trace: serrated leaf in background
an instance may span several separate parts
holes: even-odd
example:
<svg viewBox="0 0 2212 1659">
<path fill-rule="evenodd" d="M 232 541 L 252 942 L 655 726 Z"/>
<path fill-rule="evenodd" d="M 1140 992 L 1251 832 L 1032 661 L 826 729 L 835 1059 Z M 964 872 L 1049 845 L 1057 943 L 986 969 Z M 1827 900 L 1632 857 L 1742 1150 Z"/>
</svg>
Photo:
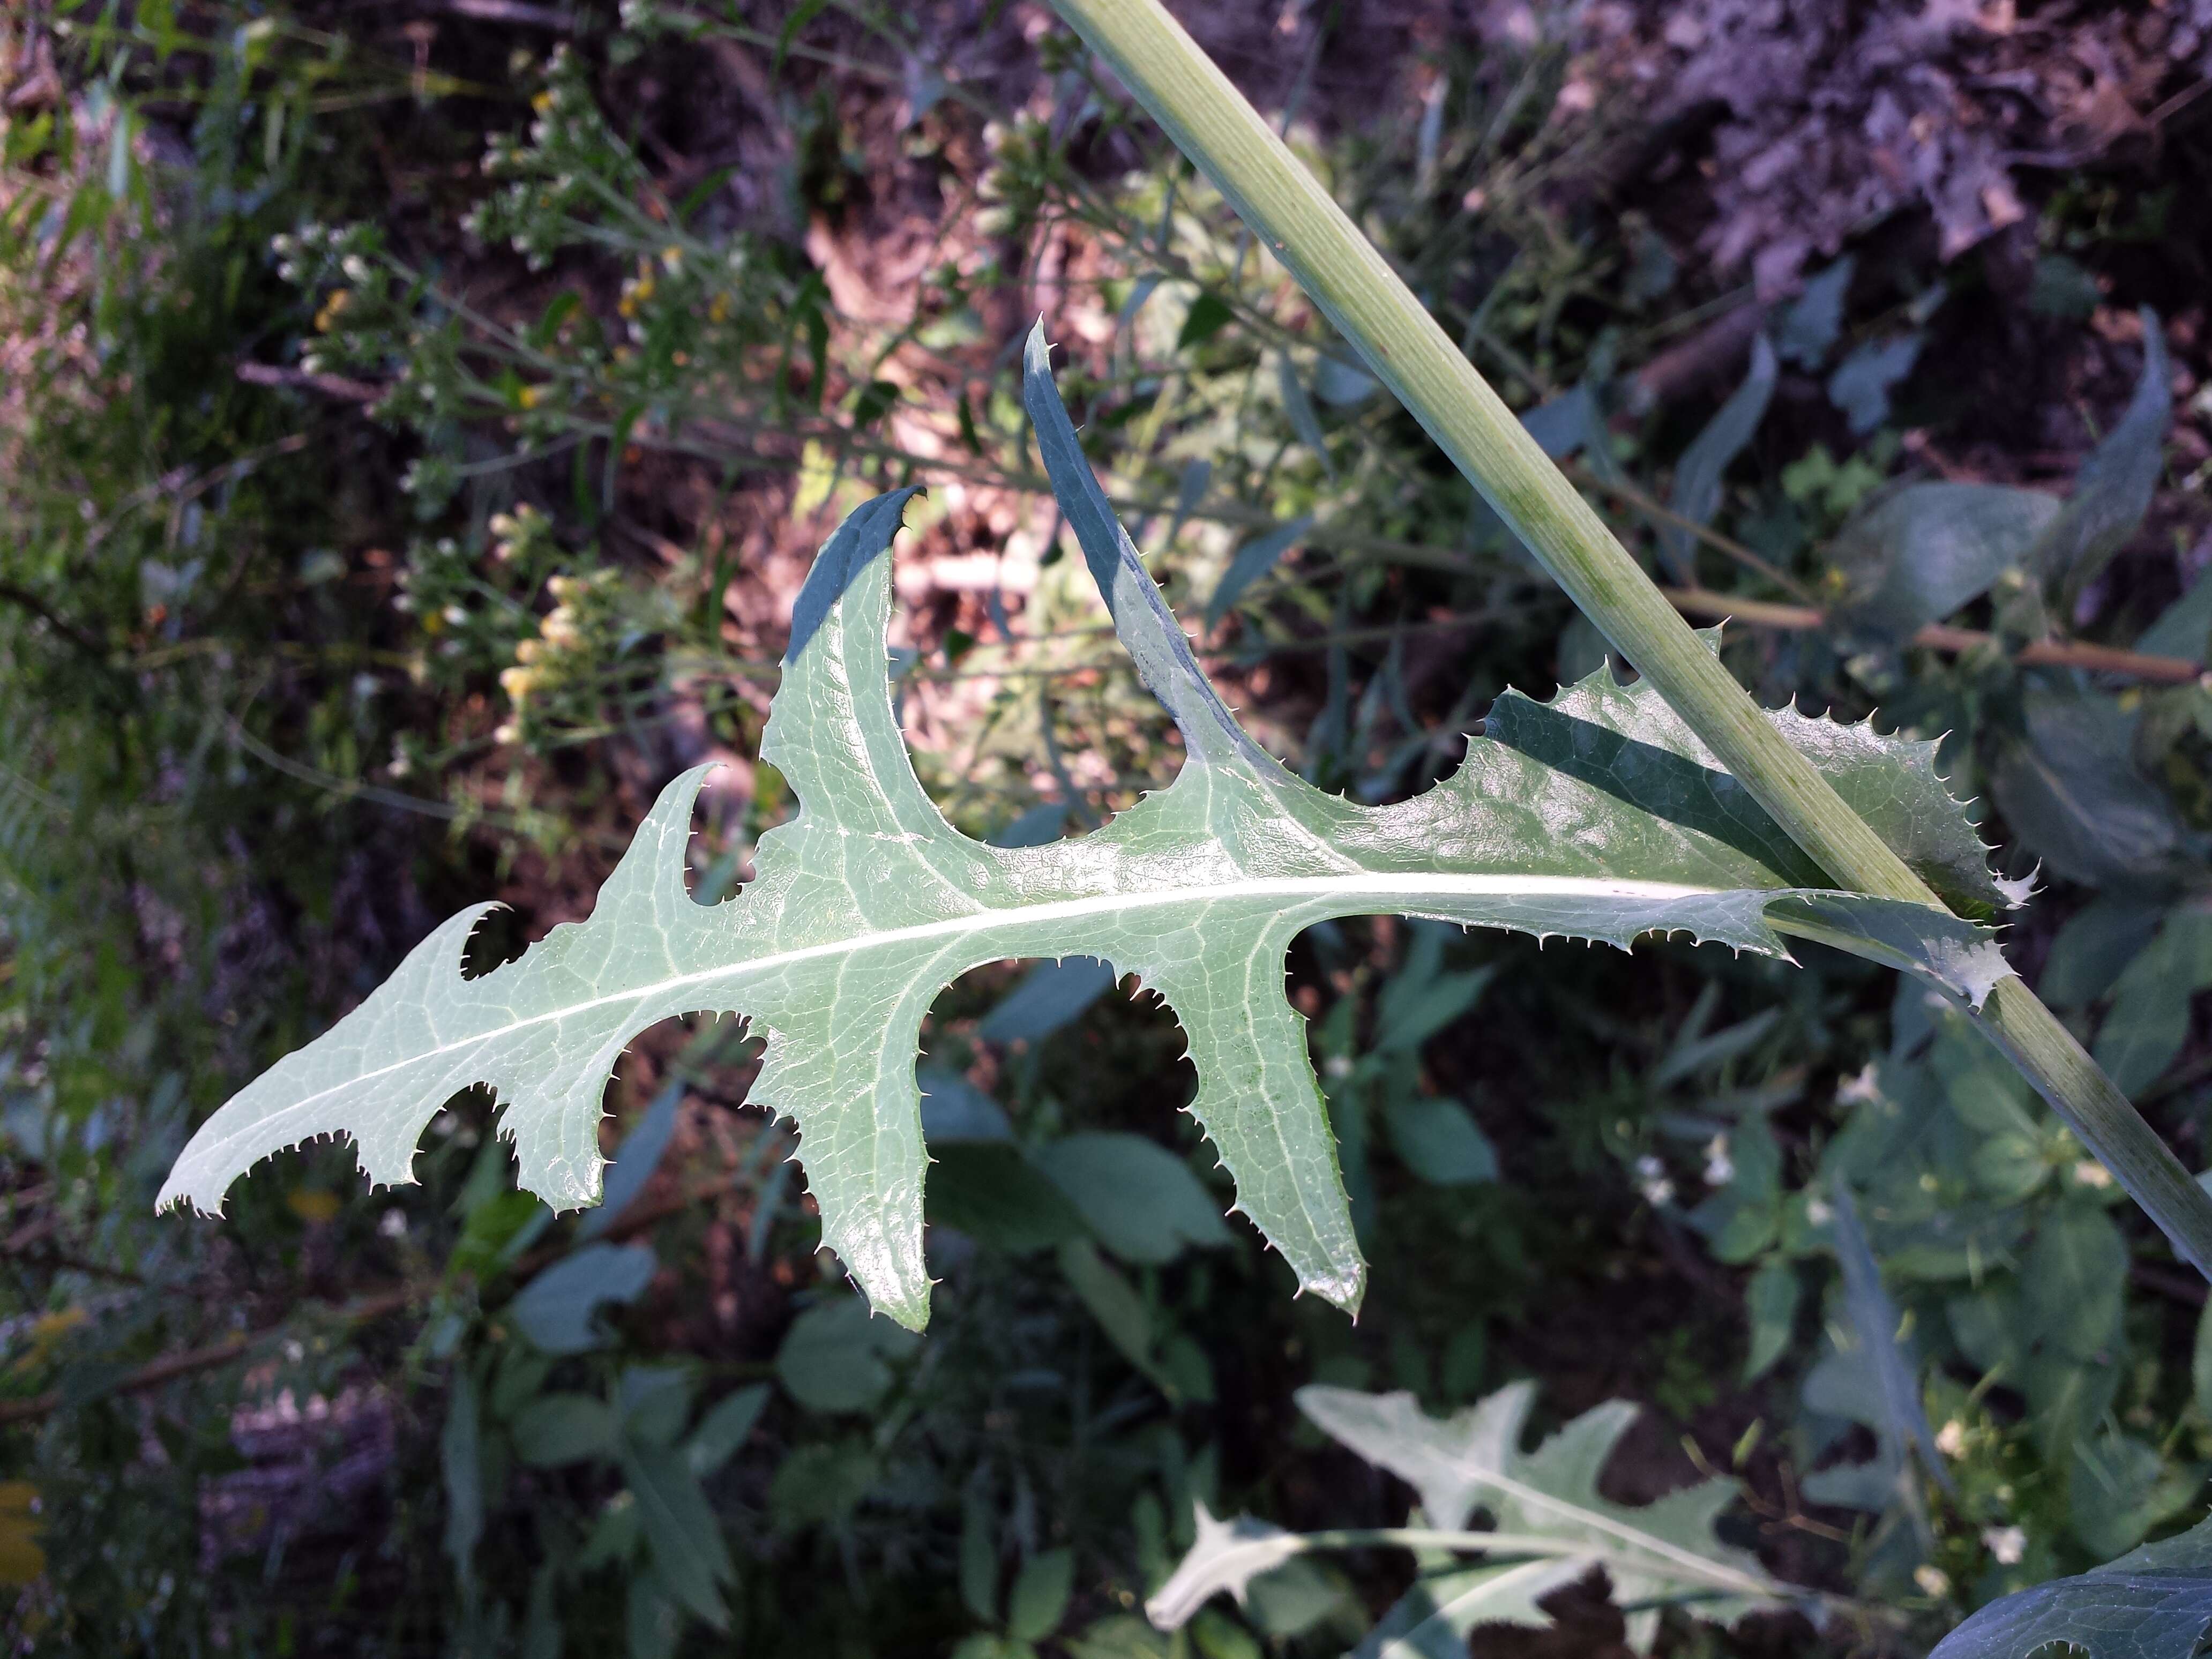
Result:
<svg viewBox="0 0 2212 1659">
<path fill-rule="evenodd" d="M 1714 1523 L 1739 1495 L 1735 1483 L 1717 1478 L 1638 1507 L 1617 1504 L 1599 1495 L 1598 1480 L 1638 1408 L 1617 1401 L 1583 1413 L 1528 1452 L 1522 1449 L 1534 1389 L 1524 1382 L 1510 1386 L 1446 1419 L 1429 1417 L 1411 1394 L 1372 1395 L 1312 1385 L 1296 1395 L 1302 1411 L 1332 1437 L 1415 1487 L 1431 1525 L 1450 1531 L 1463 1528 L 1477 1509 L 1490 1514 L 1499 1534 L 1544 1538 L 1586 1547 L 1546 1563 L 1565 1575 L 1550 1579 L 1554 1586 L 1602 1564 L 1627 1617 L 1629 1643 L 1646 1652 L 1656 1633 L 1656 1601 L 1681 1598 L 1692 1615 L 1727 1626 L 1757 1608 L 1785 1606 L 1788 1590 L 1768 1577 L 1752 1555 L 1720 1541 Z M 1531 1589 L 1524 1613 L 1544 1591 Z"/>
</svg>

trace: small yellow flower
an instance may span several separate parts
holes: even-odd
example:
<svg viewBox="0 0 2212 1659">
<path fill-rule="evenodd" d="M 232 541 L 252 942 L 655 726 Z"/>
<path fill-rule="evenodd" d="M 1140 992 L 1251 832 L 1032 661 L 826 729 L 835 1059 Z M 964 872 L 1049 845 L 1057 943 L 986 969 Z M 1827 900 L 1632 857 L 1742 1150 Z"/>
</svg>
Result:
<svg viewBox="0 0 2212 1659">
<path fill-rule="evenodd" d="M 502 671 L 499 677 L 500 683 L 512 700 L 519 703 L 525 700 L 538 681 L 538 672 L 533 668 L 519 665 Z"/>
<path fill-rule="evenodd" d="M 541 635 L 544 643 L 556 649 L 564 649 L 580 642 L 581 631 L 563 607 L 549 615 L 541 625 Z"/>
<path fill-rule="evenodd" d="M 536 639 L 524 639 L 517 643 L 514 649 L 514 656 L 517 662 L 527 665 L 538 662 L 544 654 L 544 647 L 542 641 Z"/>
<path fill-rule="evenodd" d="M 349 304 L 351 297 L 350 290 L 340 288 L 331 294 L 314 319 L 314 326 L 319 332 L 328 332 Z"/>
<path fill-rule="evenodd" d="M 664 270 L 672 275 L 680 271 L 684 258 L 684 250 L 678 246 L 672 244 L 663 248 L 659 255 L 660 263 Z"/>
<path fill-rule="evenodd" d="M 536 408 L 546 400 L 549 395 L 549 388 L 542 386 L 529 386 L 522 388 L 519 395 L 519 401 L 525 410 Z"/>
<path fill-rule="evenodd" d="M 710 303 L 708 313 L 710 322 L 719 325 L 727 320 L 732 310 L 731 296 L 726 293 L 716 295 Z"/>
<path fill-rule="evenodd" d="M 548 112 L 553 105 L 554 100 L 553 94 L 549 90 L 541 90 L 532 98 L 532 106 L 534 112 L 539 114 L 543 114 Z"/>
</svg>

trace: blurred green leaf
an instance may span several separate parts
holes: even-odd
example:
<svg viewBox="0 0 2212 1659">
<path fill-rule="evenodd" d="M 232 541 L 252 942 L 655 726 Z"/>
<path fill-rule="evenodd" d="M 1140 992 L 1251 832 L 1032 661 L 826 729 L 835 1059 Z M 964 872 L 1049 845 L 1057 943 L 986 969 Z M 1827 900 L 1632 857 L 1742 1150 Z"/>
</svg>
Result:
<svg viewBox="0 0 2212 1659">
<path fill-rule="evenodd" d="M 2153 938 L 2162 915 L 2159 906 L 2118 897 L 2100 897 L 2074 914 L 2059 930 L 2045 961 L 2037 989 L 2045 1000 L 2056 1007 L 2081 1008 L 2109 997 L 2120 974 Z"/>
<path fill-rule="evenodd" d="M 1207 628 L 1216 626 L 1249 588 L 1273 568 L 1290 550 L 1300 544 L 1314 526 L 1313 515 L 1305 514 L 1261 535 L 1247 538 L 1239 547 L 1206 605 L 1205 618 Z"/>
<path fill-rule="evenodd" d="M 2212 662 L 2212 568 L 2198 574 L 2188 588 L 2135 641 L 2134 649 L 2142 653 L 2172 657 L 2203 665 Z"/>
<path fill-rule="evenodd" d="M 689 1363 L 651 1364 L 634 1364 L 624 1367 L 617 1383 L 617 1404 L 623 1435 L 633 1443 L 660 1449 L 673 1445 L 689 1419 L 697 1384 L 697 1373 Z"/>
<path fill-rule="evenodd" d="M 726 1628 L 729 1614 L 720 1587 L 734 1580 L 735 1574 L 719 1522 L 683 1457 L 663 1449 L 631 1445 L 623 1450 L 623 1467 L 630 1491 L 635 1494 L 642 1530 L 651 1550 L 655 1573 L 674 1599 L 719 1631 Z"/>
<path fill-rule="evenodd" d="M 2080 467 L 2072 495 L 2039 540 L 2036 567 L 2074 592 L 2093 578 L 2132 536 L 2147 513 L 2164 465 L 2163 443 L 2172 422 L 2172 369 L 2158 313 L 2147 306 L 2139 310 L 2145 358 L 2132 397 L 2121 417 Z"/>
<path fill-rule="evenodd" d="M 1000 1620 L 999 1592 L 1000 1561 L 992 1516 L 987 1507 L 971 1495 L 964 1506 L 958 1563 L 958 1577 L 963 1600 L 971 1613 L 986 1623 L 995 1624 Z"/>
<path fill-rule="evenodd" d="M 1011 1142 L 1012 1129 L 1002 1106 L 959 1073 L 933 1067 L 923 1067 L 916 1077 L 921 1091 L 921 1111 L 925 1143 L 933 1150 L 955 1142 Z"/>
<path fill-rule="evenodd" d="M 1799 296 L 1785 311 L 1774 332 L 1776 354 L 1783 360 L 1808 371 L 1818 368 L 1840 335 L 1844 306 L 1856 264 L 1853 256 L 1844 255 L 1808 280 Z"/>
<path fill-rule="evenodd" d="M 511 1431 L 519 1458 L 526 1464 L 543 1468 L 562 1467 L 613 1453 L 617 1439 L 616 1419 L 605 1402 L 592 1396 L 573 1393 L 554 1393 L 538 1397 L 515 1419 Z"/>
<path fill-rule="evenodd" d="M 1006 1617 L 1007 1632 L 1017 1639 L 1033 1642 L 1042 1639 L 1057 1628 L 1067 1607 L 1073 1589 L 1074 1563 L 1073 1552 L 1063 1547 L 1041 1553 L 1025 1562 L 1015 1577 L 1008 1594 Z"/>
<path fill-rule="evenodd" d="M 2082 1576 L 2058 1579 L 2003 1597 L 1975 1613 L 1938 1645 L 1930 1659 L 2025 1659 L 2056 1648 L 2078 1652 L 2087 1659 L 2179 1659 L 2197 1652 L 2212 1622 L 2212 1520 L 2184 1534 L 2143 1547 Z"/>
<path fill-rule="evenodd" d="M 1297 1638 L 1346 1607 L 1351 1599 L 1343 1583 L 1322 1570 L 1308 1557 L 1296 1557 L 1253 1578 L 1246 1591 L 1249 1616 L 1261 1629 L 1278 1639 Z"/>
<path fill-rule="evenodd" d="M 1826 388 L 1830 399 L 1844 416 L 1852 434 L 1863 437 L 1889 418 L 1891 391 L 1908 376 L 1917 362 L 1925 338 L 1920 332 L 1872 339 L 1852 350 L 1828 379 Z"/>
<path fill-rule="evenodd" d="M 1182 1159 L 1155 1142 L 1131 1134 L 1093 1132 L 1065 1136 L 1045 1145 L 1034 1154 L 1036 1164 L 1072 1202 L 1102 1243 L 1125 1261 L 1158 1265 L 1173 1260 L 1187 1248 L 1223 1246 L 1231 1240 L 1217 1201 Z"/>
<path fill-rule="evenodd" d="M 1710 524 L 1720 505 L 1726 469 L 1750 443 L 1765 414 L 1777 380 L 1778 365 L 1773 346 L 1762 333 L 1753 337 L 1750 365 L 1745 380 L 1688 447 L 1676 465 L 1668 503 L 1674 513 L 1696 525 Z M 1687 528 L 1665 523 L 1659 527 L 1658 544 L 1662 559 L 1676 581 L 1696 586 L 1697 539 Z"/>
<path fill-rule="evenodd" d="M 2138 890 L 2169 889 L 2191 878 L 2202 868 L 2194 854 L 2199 840 L 2188 829 L 2166 792 L 2143 775 L 2132 759 L 2136 720 L 2107 698 L 2088 692 L 2031 690 L 2024 700 L 2025 732 L 2003 743 L 1990 776 L 1992 793 L 2009 827 L 2057 875 L 2094 887 Z"/>
<path fill-rule="evenodd" d="M 957 1141 L 933 1147 L 930 1181 L 925 1196 L 926 1213 L 931 1223 L 951 1227 L 990 1247 L 1022 1255 L 1088 1236 L 1082 1215 L 1061 1189 L 1012 1142 Z"/>
<path fill-rule="evenodd" d="M 473 1582 L 475 1551 L 483 1532 L 485 1504 L 477 1384 L 465 1367 L 456 1365 L 449 1387 L 447 1414 L 441 1438 L 441 1460 L 447 1504 L 444 1538 L 445 1548 L 465 1583 Z"/>
<path fill-rule="evenodd" d="M 1114 968 L 1094 957 L 1072 956 L 1057 960 L 1037 963 L 979 1024 L 976 1034 L 988 1042 L 1039 1042 L 1073 1022 L 1116 985 Z"/>
<path fill-rule="evenodd" d="M 1234 308 L 1218 294 L 1210 289 L 1201 290 L 1193 301 L 1176 337 L 1176 349 L 1180 352 L 1212 338 L 1235 317 Z"/>
<path fill-rule="evenodd" d="M 1844 528 L 1831 555 L 1846 596 L 1836 612 L 1843 627 L 1901 639 L 1927 623 L 1941 620 L 1986 592 L 2001 575 L 2029 562 L 2038 538 L 2060 510 L 2057 499 L 2039 491 L 1995 485 L 1928 483 L 1909 484 L 1882 495 Z"/>
<path fill-rule="evenodd" d="M 1802 1283 L 1797 1271 L 1788 1261 L 1777 1259 L 1765 1261 L 1750 1279 L 1744 1293 L 1750 1338 L 1742 1379 L 1747 1383 L 1765 1375 L 1786 1352 L 1792 1338 L 1802 1296 Z"/>
<path fill-rule="evenodd" d="M 2212 986 L 2212 915 L 2179 909 L 2169 914 L 2157 933 L 2110 985 L 2111 1005 L 2099 1027 L 2094 1050 L 2098 1063 L 2122 1091 L 2134 1096 L 2154 1083 L 2179 1055 L 2188 1036 L 2192 995 Z"/>
<path fill-rule="evenodd" d="M 767 1383 L 752 1383 L 733 1392 L 710 1407 L 691 1432 L 684 1447 L 684 1456 L 693 1474 L 703 1480 L 720 1470 L 749 1438 L 768 1402 L 771 1390 Z"/>
<path fill-rule="evenodd" d="M 507 1304 L 507 1315 L 526 1338 L 543 1352 L 550 1354 L 576 1354 L 603 1346 L 607 1339 L 597 1325 L 596 1316 L 604 1306 L 634 1303 L 649 1285 L 658 1265 L 648 1245 L 588 1244 L 538 1274 Z"/>
<path fill-rule="evenodd" d="M 621 1217 L 656 1172 L 672 1139 L 684 1091 L 681 1081 L 672 1081 L 661 1089 L 620 1144 L 604 1179 L 600 1206 L 583 1215 L 576 1233 L 580 1242 L 599 1237 Z"/>
<path fill-rule="evenodd" d="M 1431 1097 L 1413 1097 L 1388 1102 L 1383 1115 L 1394 1150 L 1407 1168 L 1425 1182 L 1439 1185 L 1465 1185 L 1496 1181 L 1499 1171 L 1495 1147 L 1458 1101 Z"/>
<path fill-rule="evenodd" d="M 891 1363 L 910 1353 L 919 1339 L 886 1316 L 873 1315 L 865 1299 L 842 1296 L 805 1310 L 793 1324 L 776 1354 L 776 1376 L 792 1396 L 808 1409 L 825 1413 L 864 1412 L 873 1408 L 896 1379 Z"/>
<path fill-rule="evenodd" d="M 2088 319 L 2102 301 L 2102 294 L 2094 276 L 2079 263 L 2062 253 L 2048 252 L 2039 256 L 2033 270 L 2028 302 L 2031 310 L 2041 315 L 2078 320 Z"/>
<path fill-rule="evenodd" d="M 2150 1529 L 2191 1504 L 2202 1479 L 2197 1469 L 2170 1471 L 2154 1446 L 2110 1427 L 2103 1434 L 2075 1441 L 2068 1480 L 2069 1525 L 2082 1544 L 2099 1555 L 2116 1553 L 2138 1545 Z"/>
</svg>

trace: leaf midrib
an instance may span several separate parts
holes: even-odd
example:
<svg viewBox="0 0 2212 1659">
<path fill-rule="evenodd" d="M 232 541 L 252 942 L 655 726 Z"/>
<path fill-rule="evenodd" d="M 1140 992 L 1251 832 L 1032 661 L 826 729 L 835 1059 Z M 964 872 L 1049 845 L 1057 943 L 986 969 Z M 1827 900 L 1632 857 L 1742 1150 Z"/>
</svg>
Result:
<svg viewBox="0 0 2212 1659">
<path fill-rule="evenodd" d="M 1563 896 L 1664 901 L 1706 896 L 1735 890 L 1716 886 L 1590 878 L 1503 874 L 1473 875 L 1365 872 L 1348 875 L 1247 879 L 1125 894 L 1104 894 L 1013 908 L 991 907 L 933 921 L 866 933 L 671 977 L 560 1006 L 413 1054 L 304 1097 L 210 1146 L 210 1153 L 238 1139 L 263 1138 L 271 1124 L 309 1111 L 335 1096 L 432 1060 L 494 1042 L 516 1031 L 603 1007 L 656 1000 L 686 985 L 754 978 L 808 961 L 1017 927 L 1042 925 L 1139 910 L 1270 898 L 1342 900 L 1358 915 L 1364 898 Z M 526 969 L 526 954 L 471 983 L 487 983 L 505 973 Z M 1395 908 L 1388 902 L 1376 904 L 1376 915 Z"/>
<path fill-rule="evenodd" d="M 1554 1496 L 1493 1469 L 1462 1463 L 1459 1466 L 1473 1478 L 1525 1504 L 1553 1512 L 1616 1539 L 1632 1549 L 1656 1556 L 1689 1576 L 1743 1594 L 1769 1597 L 1778 1595 L 1778 1587 L 1729 1565 L 1711 1559 L 1604 1513 Z"/>
</svg>

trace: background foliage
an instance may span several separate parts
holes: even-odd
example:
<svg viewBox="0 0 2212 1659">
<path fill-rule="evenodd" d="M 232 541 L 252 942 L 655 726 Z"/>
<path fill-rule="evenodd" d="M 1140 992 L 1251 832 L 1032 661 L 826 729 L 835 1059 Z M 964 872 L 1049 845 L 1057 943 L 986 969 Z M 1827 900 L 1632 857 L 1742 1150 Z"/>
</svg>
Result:
<svg viewBox="0 0 2212 1659">
<path fill-rule="evenodd" d="M 1015 380 L 1020 331 L 1042 311 L 1087 443 L 1185 622 L 1268 745 L 1334 790 L 1383 800 L 1445 775 L 1508 684 L 1541 695 L 1603 648 L 1220 208 L 1041 12 L 1023 7 L 35 6 L 1 21 L 0 734 L 9 1638 L 25 1652 L 1326 1654 L 1343 1652 L 1433 1565 L 1375 1551 L 1303 1555 L 1164 1634 L 1140 1613 L 1196 1536 L 1194 1504 L 1307 1531 L 1403 1521 L 1408 1493 L 1301 1418 L 1295 1390 L 1408 1389 L 1437 1412 L 1533 1380 L 1532 1441 L 1616 1397 L 1644 1407 L 1607 1465 L 1608 1501 L 1637 1505 L 1713 1473 L 1741 1480 L 1720 1525 L 1780 1577 L 1850 1602 L 1817 1638 L 1802 1614 L 1624 1619 L 1595 1579 L 1547 1601 L 1551 1634 L 1476 1631 L 1477 1651 L 1923 1651 L 1965 1610 L 2199 1519 L 2212 1451 L 2203 1286 L 1942 1006 L 1809 948 L 1802 972 L 1680 945 L 1622 956 L 1394 922 L 1314 930 L 1292 956 L 1364 1245 L 1376 1264 L 1358 1326 L 1300 1299 L 1176 1108 L 1188 1096 L 1171 1023 L 1081 962 L 971 975 L 933 1013 L 925 1051 L 937 1317 L 925 1340 L 872 1322 L 817 1249 L 787 1132 L 742 1109 L 752 1053 L 728 1029 L 661 1031 L 639 1043 L 611 1093 L 609 1202 L 558 1222 L 514 1191 L 486 1102 L 457 1102 L 427 1138 L 415 1187 L 366 1192 L 342 1146 L 290 1156 L 240 1187 L 221 1224 L 151 1214 L 190 1124 L 368 990 L 437 917 L 496 891 L 516 907 L 483 960 L 575 915 L 660 784 L 684 765 L 726 759 L 694 848 L 696 891 L 748 875 L 781 781 L 749 762 L 813 545 L 854 500 L 909 479 L 930 485 L 896 570 L 906 633 L 893 665 L 922 779 L 959 827 L 1003 842 L 1099 823 L 1172 775 L 1180 752 L 1107 632 L 1026 447 Z M 2011 955 L 2194 1165 L 2205 1163 L 2209 703 L 2203 228 L 2176 210 L 2203 173 L 2203 18 L 2117 9 L 1923 46 L 1932 73 L 2012 75 L 2014 167 L 1865 187 L 1887 18 L 1757 40 L 1723 7 L 1678 28 L 1426 10 L 1196 19 L 1545 441 L 1701 619 L 1733 613 L 1727 658 L 1767 701 L 1937 734 L 2006 874 L 2039 884 Z M 1762 67 L 1736 106 L 1696 99 L 1717 61 Z M 1807 67 L 1866 119 L 1818 131 Z M 1827 156 L 1818 215 L 1791 218 L 1809 168 L 1756 155 Z"/>
</svg>

